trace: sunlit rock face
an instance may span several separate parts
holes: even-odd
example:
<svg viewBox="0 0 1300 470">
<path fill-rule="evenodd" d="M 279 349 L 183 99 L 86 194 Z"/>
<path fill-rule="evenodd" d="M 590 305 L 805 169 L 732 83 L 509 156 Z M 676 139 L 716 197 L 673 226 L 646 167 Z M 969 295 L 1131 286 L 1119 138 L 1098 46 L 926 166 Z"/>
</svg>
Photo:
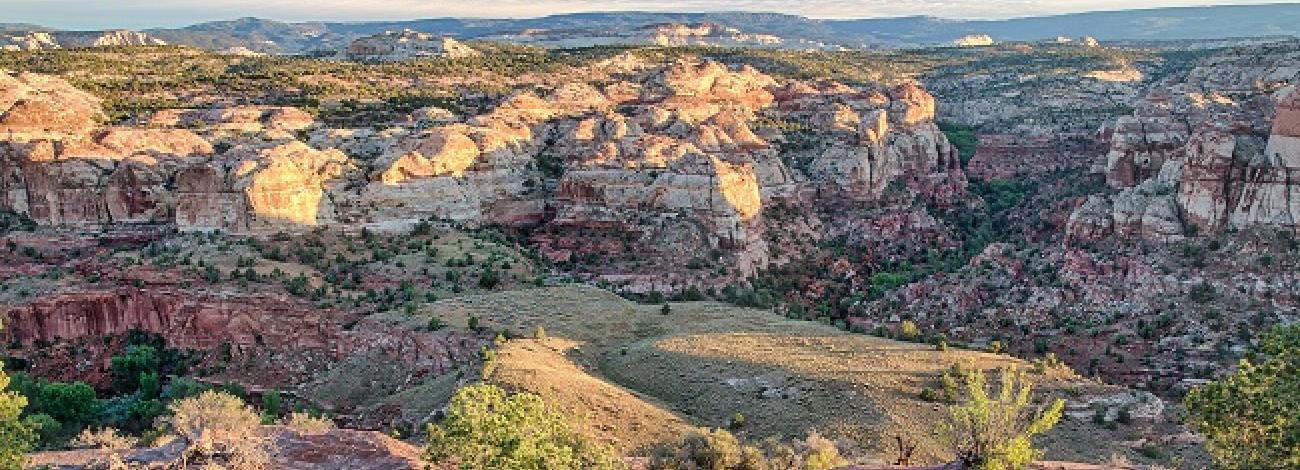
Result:
<svg viewBox="0 0 1300 470">
<path fill-rule="evenodd" d="M 93 225 L 118 222 L 123 223 L 166 222 L 170 216 L 171 199 L 166 187 L 167 177 L 190 158 L 208 156 L 214 151 L 207 141 L 189 131 L 172 129 L 98 128 L 103 116 L 98 98 L 75 88 L 60 79 L 33 74 L 0 74 L 0 169 L 0 208 L 26 214 L 39 223 L 50 225 Z"/>
<path fill-rule="evenodd" d="M 1078 208 L 1069 220 L 1068 239 L 1075 241 L 1095 241 L 1112 236 L 1163 240 L 1177 239 L 1190 233 L 1209 233 L 1230 228 L 1269 227 L 1294 231 L 1300 229 L 1300 145 L 1300 94 L 1292 87 L 1284 87 L 1257 100 L 1232 101 L 1221 98 L 1210 104 L 1199 91 L 1193 95 L 1195 106 L 1221 106 L 1234 110 L 1230 113 L 1192 115 L 1204 120 L 1190 129 L 1173 116 L 1122 118 L 1116 127 L 1107 169 L 1107 182 L 1125 189 L 1113 198 L 1093 197 Z M 1252 124 L 1254 115 L 1265 116 L 1264 125 Z M 1113 209 L 1112 218 L 1105 218 L 1106 206 Z"/>
<path fill-rule="evenodd" d="M 1293 91 L 1278 104 L 1276 117 L 1266 146 L 1262 154 L 1248 162 L 1245 169 L 1245 184 L 1242 190 L 1242 202 L 1232 214 L 1232 223 L 1241 226 L 1259 224 L 1274 225 L 1296 229 L 1300 226 L 1300 91 Z"/>
</svg>

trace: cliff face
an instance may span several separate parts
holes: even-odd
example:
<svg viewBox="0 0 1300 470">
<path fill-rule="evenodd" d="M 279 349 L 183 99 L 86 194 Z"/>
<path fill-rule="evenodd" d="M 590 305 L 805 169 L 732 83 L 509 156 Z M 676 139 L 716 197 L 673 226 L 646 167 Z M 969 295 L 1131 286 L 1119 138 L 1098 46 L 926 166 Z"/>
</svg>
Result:
<svg viewBox="0 0 1300 470">
<path fill-rule="evenodd" d="M 1278 102 L 1270 133 L 1266 136 L 1235 134 L 1223 129 L 1207 129 L 1196 135 L 1187 147 L 1187 154 L 1177 200 L 1188 223 L 1208 231 L 1232 227 L 1270 226 L 1290 230 L 1300 230 L 1300 179 L 1300 128 L 1300 93 L 1289 90 L 1279 93 L 1283 96 Z"/>
<path fill-rule="evenodd" d="M 1121 191 L 1113 197 L 1093 196 L 1072 214 L 1067 229 L 1069 241 L 1098 241 L 1112 236 L 1165 240 L 1179 239 L 1190 233 L 1207 233 L 1231 228 L 1268 227 L 1294 231 L 1300 229 L 1300 205 L 1296 200 L 1300 160 L 1300 92 L 1288 84 L 1296 78 L 1289 54 L 1274 54 L 1256 50 L 1248 61 L 1228 56 L 1213 56 L 1191 70 L 1183 82 L 1147 96 L 1133 117 L 1120 118 L 1114 126 L 1106 168 L 1107 183 Z"/>
<path fill-rule="evenodd" d="M 348 319 L 340 312 L 316 309 L 309 303 L 282 295 L 193 292 L 157 287 L 144 290 L 130 287 L 44 295 L 25 305 L 0 309 L 5 328 L 0 335 L 9 344 L 57 343 L 86 344 L 93 350 L 100 339 L 139 330 L 163 335 L 168 347 L 209 353 L 212 359 L 226 353 L 235 364 L 253 361 L 240 377 L 262 386 L 298 384 L 354 356 L 378 354 L 425 374 L 442 374 L 476 356 L 482 340 L 461 333 L 417 331 L 367 320 L 345 329 Z M 86 371 L 61 370 L 59 361 L 49 360 L 38 362 L 42 376 L 84 378 Z M 270 364 L 256 359 L 267 357 L 279 358 Z M 97 359 L 105 366 L 108 353 Z"/>
</svg>

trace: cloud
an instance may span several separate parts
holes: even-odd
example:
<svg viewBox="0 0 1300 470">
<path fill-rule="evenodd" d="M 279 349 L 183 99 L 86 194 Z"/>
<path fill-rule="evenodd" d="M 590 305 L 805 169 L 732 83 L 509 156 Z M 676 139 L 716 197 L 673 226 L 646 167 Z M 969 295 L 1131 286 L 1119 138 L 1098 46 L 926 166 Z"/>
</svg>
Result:
<svg viewBox="0 0 1300 470">
<path fill-rule="evenodd" d="M 440 17 L 532 17 L 550 14 L 589 11 L 752 11 L 787 13 L 820 18 L 853 18 L 921 15 L 951 18 L 996 18 L 1043 15 L 1083 11 L 1148 7 L 1217 4 L 1269 4 L 1276 0 L 1197 1 L 1191 0 L 1151 0 L 1139 3 L 1128 0 L 745 0 L 723 2 L 712 0 L 385 0 L 376 1 L 334 0 L 0 0 L 5 22 L 27 22 L 69 29 L 96 29 L 113 27 L 142 28 L 160 26 L 177 26 L 204 21 L 250 16 L 289 21 L 325 20 L 330 21 L 389 20 Z"/>
</svg>

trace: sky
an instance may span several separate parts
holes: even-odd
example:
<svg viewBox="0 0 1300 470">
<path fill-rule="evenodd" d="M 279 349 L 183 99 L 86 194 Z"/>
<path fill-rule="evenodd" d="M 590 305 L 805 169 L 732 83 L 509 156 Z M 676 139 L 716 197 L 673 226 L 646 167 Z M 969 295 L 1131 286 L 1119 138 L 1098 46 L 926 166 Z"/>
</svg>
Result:
<svg viewBox="0 0 1300 470">
<path fill-rule="evenodd" d="M 1257 4 L 1280 3 L 1276 0 L 1220 0 L 1216 1 L 1174 0 L 849 0 L 736 0 L 419 0 L 0 0 L 0 23 L 30 23 L 62 29 L 83 29 L 173 27 L 208 21 L 251 16 L 286 21 L 352 21 L 455 17 L 519 18 L 588 11 L 751 11 L 788 13 L 818 18 L 857 18 L 923 15 L 950 18 L 983 19 L 1046 15 L 1086 11 L 1219 4 Z"/>
</svg>

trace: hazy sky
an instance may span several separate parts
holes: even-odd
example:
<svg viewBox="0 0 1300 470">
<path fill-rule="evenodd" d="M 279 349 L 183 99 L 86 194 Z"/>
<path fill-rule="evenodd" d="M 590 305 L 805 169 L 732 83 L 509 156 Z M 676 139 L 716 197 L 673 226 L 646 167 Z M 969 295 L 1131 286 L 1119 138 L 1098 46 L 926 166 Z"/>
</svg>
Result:
<svg viewBox="0 0 1300 470">
<path fill-rule="evenodd" d="M 290 21 L 317 20 L 335 20 L 350 21 L 444 17 L 530 17 L 556 13 L 627 10 L 660 11 L 757 11 L 789 13 L 821 18 L 853 18 L 922 15 L 956 18 L 998 18 L 1041 15 L 1082 11 L 1217 4 L 1253 4 L 1280 3 L 1276 0 L 1229 0 L 1211 1 L 1179 0 L 875 0 L 508 0 L 113 0 L 0 0 L 0 22 L 26 22 L 67 29 L 136 28 L 184 25 L 203 21 L 251 16 Z"/>
</svg>

